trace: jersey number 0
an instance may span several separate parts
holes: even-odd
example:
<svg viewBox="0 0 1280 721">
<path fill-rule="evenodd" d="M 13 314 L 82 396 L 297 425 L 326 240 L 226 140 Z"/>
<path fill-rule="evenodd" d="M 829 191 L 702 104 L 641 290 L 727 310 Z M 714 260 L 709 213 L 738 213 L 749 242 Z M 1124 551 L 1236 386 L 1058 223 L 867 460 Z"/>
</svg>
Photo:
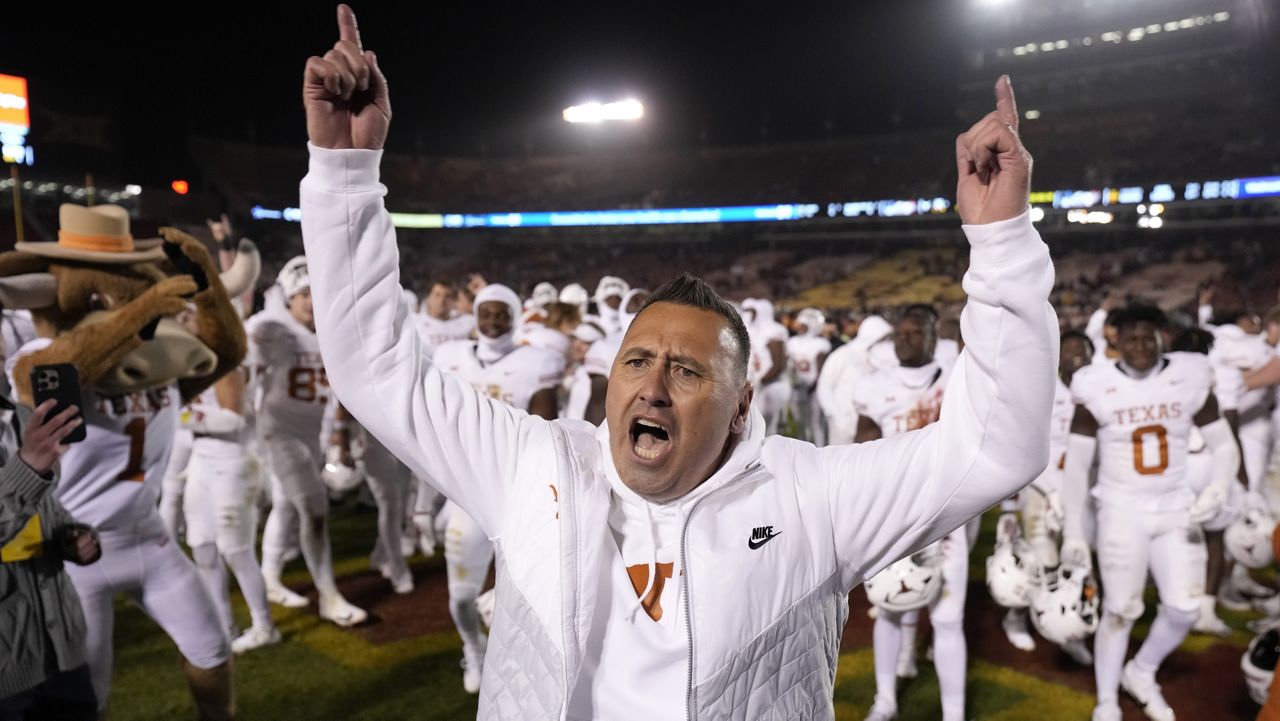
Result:
<svg viewBox="0 0 1280 721">
<path fill-rule="evenodd" d="M 1167 431 L 1163 425 L 1149 425 L 1135 429 L 1132 436 L 1134 465 L 1136 472 L 1141 475 L 1160 475 L 1169 467 L 1169 461 Z M 1149 453 L 1145 442 L 1149 436 L 1154 436 L 1155 444 L 1158 448 L 1157 453 Z"/>
</svg>

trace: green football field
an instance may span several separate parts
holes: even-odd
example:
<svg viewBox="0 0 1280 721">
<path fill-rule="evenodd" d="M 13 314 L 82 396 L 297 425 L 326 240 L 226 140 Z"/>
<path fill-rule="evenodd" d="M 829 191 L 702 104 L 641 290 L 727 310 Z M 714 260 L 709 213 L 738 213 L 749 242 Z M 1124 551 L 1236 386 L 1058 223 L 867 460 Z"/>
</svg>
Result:
<svg viewBox="0 0 1280 721">
<path fill-rule="evenodd" d="M 339 579 L 348 598 L 370 610 L 372 622 L 350 631 L 319 621 L 313 606 L 298 611 L 272 607 L 286 641 L 235 659 L 239 718 L 277 721 L 474 719 L 476 700 L 461 688 L 461 645 L 448 620 L 442 557 L 411 560 L 419 588 L 410 596 L 397 596 L 368 567 L 367 554 L 373 543 L 375 515 L 369 508 L 335 507 L 332 535 Z M 1044 644 L 1032 655 L 1012 650 L 999 631 L 999 610 L 989 604 L 979 573 L 992 541 L 994 514 L 988 514 L 972 563 L 973 573 L 966 620 L 970 651 L 968 690 L 969 718 L 991 721 L 1077 721 L 1089 718 L 1092 702 L 1092 670 L 1072 666 Z M 116 670 L 110 702 L 110 721 L 144 721 L 194 718 L 173 642 L 136 608 L 121 601 L 118 607 L 116 631 Z M 1202 704 L 1209 688 L 1223 702 L 1218 707 L 1180 714 L 1179 718 L 1200 721 L 1253 718 L 1237 665 L 1250 636 L 1242 628 L 1249 615 L 1226 615 L 1237 632 L 1225 640 L 1191 637 L 1172 658 L 1162 676 L 1171 705 L 1180 710 L 1190 703 Z M 861 720 L 874 696 L 874 678 L 864 597 L 855 590 L 851 622 L 839 668 L 835 696 L 838 719 Z M 901 721 L 924 721 L 939 718 L 938 692 L 933 670 L 922 654 L 919 677 L 900 687 Z M 284 581 L 296 589 L 310 591 L 309 580 L 299 561 L 292 563 Z M 236 619 L 247 626 L 247 608 L 233 591 Z M 1126 703 L 1126 720 L 1144 718 L 1133 704 Z M 1153 598 L 1135 636 L 1144 632 L 1155 604 Z"/>
</svg>

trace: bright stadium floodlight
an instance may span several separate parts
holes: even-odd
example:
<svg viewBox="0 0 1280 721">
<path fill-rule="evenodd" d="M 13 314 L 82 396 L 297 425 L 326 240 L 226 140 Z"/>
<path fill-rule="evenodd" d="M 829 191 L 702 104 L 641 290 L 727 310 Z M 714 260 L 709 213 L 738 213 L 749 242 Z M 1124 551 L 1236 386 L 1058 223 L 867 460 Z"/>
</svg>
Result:
<svg viewBox="0 0 1280 721">
<path fill-rule="evenodd" d="M 566 108 L 563 112 L 563 119 L 571 123 L 600 123 L 606 121 L 634 121 L 643 117 L 644 113 L 643 105 L 637 100 L 633 99 L 627 99 L 610 103 L 589 103 Z"/>
</svg>

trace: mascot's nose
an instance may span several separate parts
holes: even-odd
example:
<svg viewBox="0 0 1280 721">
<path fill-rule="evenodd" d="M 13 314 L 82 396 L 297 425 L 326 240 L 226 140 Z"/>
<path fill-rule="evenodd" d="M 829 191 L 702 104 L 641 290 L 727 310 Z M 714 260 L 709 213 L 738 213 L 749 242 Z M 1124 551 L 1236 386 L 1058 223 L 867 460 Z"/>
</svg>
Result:
<svg viewBox="0 0 1280 721">
<path fill-rule="evenodd" d="M 134 391 L 166 384 L 180 379 L 207 376 L 213 372 L 217 364 L 216 354 L 199 339 L 174 320 L 165 318 L 157 325 L 154 338 L 143 343 L 121 360 L 114 373 L 107 374 L 114 377 L 115 383 L 108 383 L 120 391 Z"/>
</svg>

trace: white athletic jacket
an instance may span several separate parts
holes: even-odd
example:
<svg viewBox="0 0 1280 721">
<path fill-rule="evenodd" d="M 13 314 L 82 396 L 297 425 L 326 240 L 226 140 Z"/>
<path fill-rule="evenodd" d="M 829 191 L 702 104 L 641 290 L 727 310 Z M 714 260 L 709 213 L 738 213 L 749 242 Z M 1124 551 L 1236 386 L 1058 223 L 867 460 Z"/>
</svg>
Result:
<svg viewBox="0 0 1280 721">
<path fill-rule="evenodd" d="M 686 711 L 690 719 L 830 719 L 838 649 L 851 589 L 890 563 L 931 543 L 1029 483 L 1046 466 L 1057 357 L 1058 324 L 1047 299 L 1054 278 L 1047 250 L 1025 214 L 1016 219 L 964 229 L 973 247 L 962 326 L 967 346 L 954 371 L 940 421 L 922 430 L 864 445 L 817 448 L 807 443 L 755 433 L 740 438 L 740 467 L 714 475 L 685 513 L 681 548 L 688 655 Z M 418 474 L 435 478 L 441 491 L 475 519 L 495 543 L 501 556 L 498 601 L 484 669 L 479 716 L 486 719 L 562 719 L 579 675 L 598 582 L 617 549 L 608 531 L 611 459 L 587 422 L 545 420 L 491 401 L 433 367 L 406 318 L 413 312 L 403 302 L 394 229 L 383 203 L 378 151 L 312 149 L 309 173 L 301 184 L 302 222 L 321 348 L 333 390 L 357 419 Z M 756 530 L 772 526 L 764 545 Z"/>
</svg>

